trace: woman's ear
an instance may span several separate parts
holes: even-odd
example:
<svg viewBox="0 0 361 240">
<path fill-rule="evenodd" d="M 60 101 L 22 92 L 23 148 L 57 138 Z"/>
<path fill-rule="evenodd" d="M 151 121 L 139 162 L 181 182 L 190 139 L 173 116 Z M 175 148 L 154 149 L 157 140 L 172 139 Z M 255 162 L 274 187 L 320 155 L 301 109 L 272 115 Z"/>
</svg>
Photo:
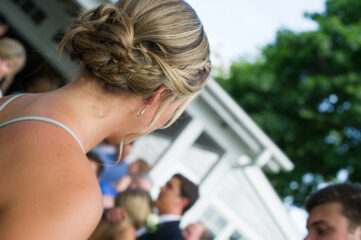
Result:
<svg viewBox="0 0 361 240">
<path fill-rule="evenodd" d="M 148 105 L 152 105 L 152 104 L 157 102 L 161 97 L 163 93 L 166 89 L 166 87 L 167 86 L 163 85 L 159 87 L 153 94 L 149 99 L 147 102 Z"/>
</svg>

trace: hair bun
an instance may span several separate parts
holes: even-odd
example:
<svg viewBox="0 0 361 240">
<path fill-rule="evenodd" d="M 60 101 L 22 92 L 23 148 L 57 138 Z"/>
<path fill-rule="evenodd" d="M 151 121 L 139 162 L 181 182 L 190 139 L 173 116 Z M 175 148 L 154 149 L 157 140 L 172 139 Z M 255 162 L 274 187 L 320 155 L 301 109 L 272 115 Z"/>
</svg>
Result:
<svg viewBox="0 0 361 240">
<path fill-rule="evenodd" d="M 119 64 L 126 62 L 128 58 L 128 53 L 133 49 L 134 29 L 133 24 L 130 18 L 125 14 L 120 11 L 114 6 L 110 4 L 101 4 L 98 8 L 87 11 L 83 13 L 79 21 L 73 24 L 72 28 L 63 39 L 59 46 L 65 45 L 72 60 L 79 60 L 83 62 L 84 66 L 96 76 L 106 80 L 110 80 L 107 76 L 115 73 L 119 73 Z M 125 83 L 119 81 L 109 81 L 110 84 L 117 85 Z"/>
<path fill-rule="evenodd" d="M 83 13 L 78 21 L 74 23 L 70 30 L 64 37 L 59 45 L 59 49 L 65 46 L 69 53 L 71 58 L 82 62 L 87 70 L 95 76 L 105 89 L 113 91 L 129 91 L 144 96 L 148 96 L 158 89 L 163 84 L 169 89 L 171 94 L 177 97 L 189 96 L 199 91 L 204 85 L 210 71 L 209 50 L 209 44 L 200 21 L 192 8 L 182 0 L 119 0 L 115 5 L 109 4 L 103 4 L 96 8 Z"/>
</svg>

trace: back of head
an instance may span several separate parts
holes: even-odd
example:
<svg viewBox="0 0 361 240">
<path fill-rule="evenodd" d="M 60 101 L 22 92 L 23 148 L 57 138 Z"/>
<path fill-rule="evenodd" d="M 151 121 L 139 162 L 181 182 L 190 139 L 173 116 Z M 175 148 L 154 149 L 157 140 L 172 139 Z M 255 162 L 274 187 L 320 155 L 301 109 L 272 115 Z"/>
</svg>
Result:
<svg viewBox="0 0 361 240">
<path fill-rule="evenodd" d="M 187 199 L 188 199 L 188 203 L 183 209 L 183 214 L 193 206 L 198 199 L 199 197 L 199 191 L 198 186 L 182 175 L 180 174 L 176 174 L 172 177 L 179 179 L 181 183 L 180 189 L 181 193 L 181 196 Z"/>
<path fill-rule="evenodd" d="M 330 185 L 322 189 L 317 191 L 310 195 L 305 204 L 305 207 L 308 213 L 309 213 L 316 207 L 320 205 L 331 203 L 340 203 L 343 211 L 343 215 L 349 220 L 351 225 L 357 226 L 361 225 L 361 186 L 346 183 L 344 184 L 340 184 Z"/>
<path fill-rule="evenodd" d="M 95 9 L 89 10 L 82 14 L 80 19 L 74 23 L 70 30 L 64 37 L 59 46 L 60 48 L 65 45 L 72 59 L 80 60 L 89 74 L 95 77 L 96 81 L 107 91 L 118 93 L 133 93 L 147 98 L 153 94 L 160 86 L 165 85 L 168 90 L 166 94 L 174 99 L 192 96 L 202 89 L 210 71 L 210 59 L 209 44 L 201 23 L 194 10 L 184 0 L 120 0 L 115 4 L 104 4 Z"/>
<path fill-rule="evenodd" d="M 116 207 L 121 207 L 125 209 L 132 223 L 136 229 L 140 229 L 144 225 L 147 218 L 152 212 L 152 201 L 149 193 L 142 190 L 129 189 L 119 193 L 116 198 L 115 203 Z"/>
<path fill-rule="evenodd" d="M 0 39 L 0 59 L 12 59 L 14 62 L 14 66 L 10 73 L 10 75 L 15 75 L 24 66 L 26 59 L 26 52 L 24 46 L 18 41 L 14 39 L 5 37 L 7 38 L 4 38 Z"/>
</svg>

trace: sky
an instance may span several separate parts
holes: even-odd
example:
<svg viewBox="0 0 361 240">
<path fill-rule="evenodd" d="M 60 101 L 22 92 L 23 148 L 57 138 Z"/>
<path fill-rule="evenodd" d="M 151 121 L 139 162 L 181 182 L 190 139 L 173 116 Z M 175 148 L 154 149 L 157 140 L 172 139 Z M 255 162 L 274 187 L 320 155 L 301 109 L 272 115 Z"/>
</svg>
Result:
<svg viewBox="0 0 361 240">
<path fill-rule="evenodd" d="M 325 7 L 325 0 L 222 0 L 186 0 L 196 11 L 203 24 L 211 45 L 212 57 L 212 62 L 218 64 L 219 58 L 215 58 L 214 52 L 220 56 L 221 61 L 227 65 L 232 61 L 244 57 L 251 59 L 255 57 L 260 53 L 260 49 L 267 44 L 273 42 L 278 30 L 284 28 L 296 31 L 304 31 L 317 29 L 317 25 L 312 21 L 304 17 L 304 12 L 322 12 Z"/>
<path fill-rule="evenodd" d="M 186 0 L 196 11 L 203 24 L 210 43 L 212 55 L 212 63 L 216 65 L 222 64 L 226 66 L 230 64 L 232 60 L 236 60 L 242 57 L 251 60 L 258 56 L 262 47 L 274 41 L 278 30 L 283 29 L 287 29 L 298 32 L 313 30 L 317 30 L 317 25 L 312 21 L 304 17 L 304 12 L 323 12 L 325 8 L 325 0 L 222 0 Z M 307 215 L 304 210 L 290 206 L 286 206 L 293 221 L 301 236 L 305 236 L 306 232 L 305 226 Z"/>
</svg>

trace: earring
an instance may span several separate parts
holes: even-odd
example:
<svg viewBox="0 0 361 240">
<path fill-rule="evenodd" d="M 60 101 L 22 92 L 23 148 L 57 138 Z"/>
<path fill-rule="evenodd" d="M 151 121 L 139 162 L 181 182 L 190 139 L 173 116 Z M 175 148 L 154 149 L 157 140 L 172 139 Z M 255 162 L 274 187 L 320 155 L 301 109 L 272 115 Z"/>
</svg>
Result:
<svg viewBox="0 0 361 240">
<path fill-rule="evenodd" d="M 138 114 L 138 117 L 142 116 L 146 110 L 147 108 L 147 106 L 145 107 L 139 112 L 138 112 L 137 116 Z"/>
</svg>

